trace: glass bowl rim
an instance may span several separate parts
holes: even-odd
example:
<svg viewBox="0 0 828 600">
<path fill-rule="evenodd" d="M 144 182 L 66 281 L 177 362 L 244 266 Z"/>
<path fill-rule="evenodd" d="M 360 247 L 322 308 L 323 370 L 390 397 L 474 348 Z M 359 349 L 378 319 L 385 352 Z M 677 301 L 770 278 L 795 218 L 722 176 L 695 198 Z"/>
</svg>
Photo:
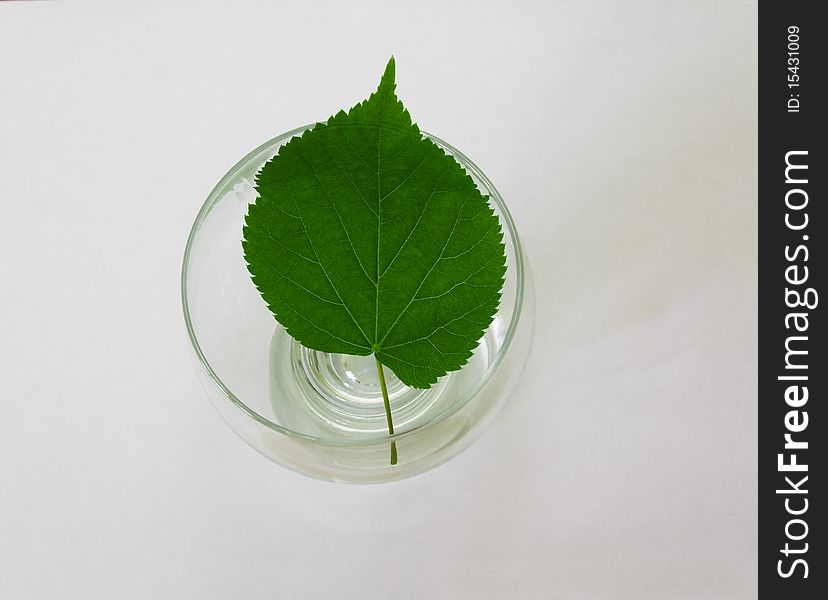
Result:
<svg viewBox="0 0 828 600">
<path fill-rule="evenodd" d="M 491 192 L 490 197 L 497 207 L 513 242 L 516 271 L 516 286 L 515 309 L 509 324 L 504 342 L 483 376 L 461 401 L 447 407 L 425 422 L 411 429 L 391 435 L 367 439 L 346 439 L 336 440 L 295 431 L 273 422 L 248 406 L 227 387 L 211 366 L 199 344 L 190 315 L 187 288 L 187 277 L 192 248 L 197 234 L 212 209 L 224 196 L 218 192 L 245 166 L 256 156 L 275 145 L 283 143 L 317 124 L 313 123 L 293 129 L 271 138 L 251 151 L 230 168 L 214 187 L 201 207 L 191 228 L 184 252 L 181 275 L 181 301 L 189 340 L 201 366 L 225 397 L 251 418 L 273 431 L 291 437 L 327 446 L 363 446 L 387 443 L 403 439 L 443 421 L 468 404 L 485 386 L 493 373 L 497 370 L 510 347 L 523 311 L 524 299 L 524 280 L 525 272 L 523 250 L 516 227 L 509 211 L 499 192 L 480 168 L 463 153 L 440 138 L 424 130 L 420 130 L 422 135 L 432 140 L 462 163 L 463 168 L 471 172 Z"/>
</svg>

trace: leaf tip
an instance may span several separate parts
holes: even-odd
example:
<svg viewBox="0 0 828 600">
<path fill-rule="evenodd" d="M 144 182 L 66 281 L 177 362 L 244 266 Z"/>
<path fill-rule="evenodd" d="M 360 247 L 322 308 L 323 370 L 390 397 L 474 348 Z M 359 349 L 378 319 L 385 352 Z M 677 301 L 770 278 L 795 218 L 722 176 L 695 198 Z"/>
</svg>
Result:
<svg viewBox="0 0 828 600">
<path fill-rule="evenodd" d="M 392 54 L 387 64 L 381 79 L 379 87 L 379 90 L 387 89 L 393 93 L 396 87 L 395 78 L 395 59 Z"/>
</svg>

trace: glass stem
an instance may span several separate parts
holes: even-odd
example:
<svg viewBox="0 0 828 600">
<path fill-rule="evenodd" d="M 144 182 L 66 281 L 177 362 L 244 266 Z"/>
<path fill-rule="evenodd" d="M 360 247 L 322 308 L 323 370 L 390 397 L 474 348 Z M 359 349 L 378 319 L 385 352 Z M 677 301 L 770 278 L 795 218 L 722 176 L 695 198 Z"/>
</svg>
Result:
<svg viewBox="0 0 828 600">
<path fill-rule="evenodd" d="M 389 398 L 382 364 L 375 355 L 376 364 L 381 388 L 386 416 L 389 435 L 393 435 L 394 431 Z M 393 465 L 397 464 L 397 451 L 396 442 L 392 440 L 391 447 L 391 453 L 390 464 Z"/>
</svg>

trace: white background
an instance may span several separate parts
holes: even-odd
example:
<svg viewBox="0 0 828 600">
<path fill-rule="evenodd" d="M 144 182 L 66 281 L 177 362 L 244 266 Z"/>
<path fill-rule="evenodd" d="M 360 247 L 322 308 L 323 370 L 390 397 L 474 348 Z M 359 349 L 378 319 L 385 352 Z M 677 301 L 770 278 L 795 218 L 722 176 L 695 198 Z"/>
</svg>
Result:
<svg viewBox="0 0 828 600">
<path fill-rule="evenodd" d="M 756 594 L 756 8 L 753 2 L 476 2 L 346 2 L 0 3 L 0 598 L 384 598 L 695 599 L 750 598 Z M 361 487 L 328 484 L 305 478 L 267 461 L 241 442 L 211 409 L 194 376 L 178 298 L 180 262 L 189 226 L 211 188 L 232 164 L 261 141 L 349 106 L 372 92 L 391 53 L 397 57 L 398 92 L 420 125 L 465 151 L 491 177 L 512 209 L 536 275 L 537 307 L 535 347 L 513 402 L 473 448 L 429 474 L 395 484 Z"/>
</svg>

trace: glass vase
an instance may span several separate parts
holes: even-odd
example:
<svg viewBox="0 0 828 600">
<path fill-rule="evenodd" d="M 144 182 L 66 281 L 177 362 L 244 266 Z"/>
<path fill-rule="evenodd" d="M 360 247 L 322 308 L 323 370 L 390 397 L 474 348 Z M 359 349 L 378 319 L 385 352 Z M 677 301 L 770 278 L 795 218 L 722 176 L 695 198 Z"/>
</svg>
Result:
<svg viewBox="0 0 828 600">
<path fill-rule="evenodd" d="M 282 134 L 249 153 L 224 176 L 209 195 L 193 225 L 185 250 L 181 286 L 184 315 L 201 385 L 218 413 L 243 440 L 269 459 L 299 472 L 326 480 L 346 482 L 383 482 L 409 477 L 439 465 L 466 448 L 506 402 L 522 370 L 531 343 L 534 310 L 531 277 L 516 229 L 504 201 L 487 177 L 465 155 L 433 135 L 422 133 L 459 162 L 489 201 L 502 224 L 507 257 L 507 274 L 498 312 L 466 367 L 446 375 L 427 391 L 407 388 L 385 369 L 396 434 L 388 435 L 382 396 L 373 356 L 361 357 L 320 353 L 301 346 L 277 323 L 251 281 L 241 251 L 242 226 L 249 204 L 255 200 L 254 176 L 285 142 L 306 130 L 306 126 Z M 398 463 L 390 465 L 389 446 L 396 442 Z"/>
</svg>

